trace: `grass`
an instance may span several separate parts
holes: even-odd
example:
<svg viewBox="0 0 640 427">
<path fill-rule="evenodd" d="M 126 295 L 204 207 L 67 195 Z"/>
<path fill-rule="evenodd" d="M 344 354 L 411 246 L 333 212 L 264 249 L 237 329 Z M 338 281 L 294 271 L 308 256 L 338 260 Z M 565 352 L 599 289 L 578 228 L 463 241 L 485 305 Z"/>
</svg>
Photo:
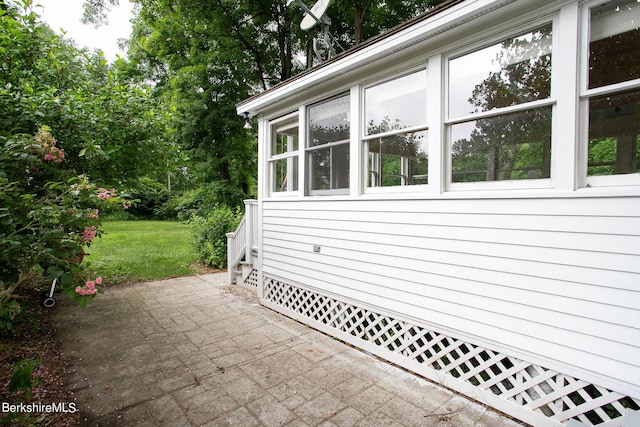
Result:
<svg viewBox="0 0 640 427">
<path fill-rule="evenodd" d="M 202 272 L 202 268 L 198 266 L 196 253 L 190 244 L 189 226 L 181 223 L 172 221 L 105 221 L 100 228 L 105 232 L 101 238 L 94 240 L 88 251 L 90 256 L 84 260 L 89 263 L 91 269 L 104 278 L 105 284 L 119 284 L 191 275 Z"/>
</svg>

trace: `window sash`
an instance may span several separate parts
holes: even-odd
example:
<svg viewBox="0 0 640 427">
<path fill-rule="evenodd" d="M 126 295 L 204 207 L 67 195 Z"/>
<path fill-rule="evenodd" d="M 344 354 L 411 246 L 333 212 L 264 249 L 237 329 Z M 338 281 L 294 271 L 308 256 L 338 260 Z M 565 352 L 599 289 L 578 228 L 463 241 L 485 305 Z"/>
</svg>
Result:
<svg viewBox="0 0 640 427">
<path fill-rule="evenodd" d="M 591 58 L 593 42 L 622 34 L 632 29 L 625 21 L 624 13 L 619 15 L 615 14 L 603 15 L 604 20 L 594 21 L 592 11 L 600 6 L 613 8 L 617 2 L 613 1 L 603 5 L 602 1 L 594 1 L 583 5 L 582 12 L 582 27 L 581 60 L 580 103 L 581 107 L 580 122 L 581 135 L 580 140 L 581 152 L 579 169 L 583 185 L 588 187 L 611 186 L 640 185 L 640 178 L 638 148 L 633 145 L 640 145 L 640 131 L 634 135 L 615 132 L 619 127 L 612 122 L 616 117 L 602 118 L 600 123 L 594 122 L 594 115 L 606 111 L 601 109 L 593 109 L 593 100 L 604 101 L 607 97 L 613 100 L 632 92 L 640 93 L 640 78 L 631 78 L 627 75 L 620 75 L 620 81 L 609 80 L 609 84 L 593 84 L 591 73 Z M 637 15 L 640 9 L 637 5 L 631 15 Z M 637 121 L 631 117 L 628 123 Z M 595 134 L 596 128 L 601 130 Z M 600 147 L 596 153 L 595 147 Z M 625 103 L 622 108 L 628 107 Z"/>
<path fill-rule="evenodd" d="M 299 114 L 297 112 L 269 121 L 269 137 L 267 166 L 268 184 L 268 194 L 275 196 L 298 194 L 300 188 L 299 185 L 298 173 L 300 166 L 300 127 Z M 286 147 L 286 151 L 278 153 L 273 151 L 278 150 L 278 142 L 277 138 L 280 133 L 295 141 L 287 141 Z M 277 172 L 278 164 L 281 164 L 286 161 L 286 173 L 284 178 L 278 177 Z M 295 129 L 295 132 L 290 132 Z"/>
<path fill-rule="evenodd" d="M 446 117 L 443 121 L 446 131 L 444 135 L 447 142 L 445 146 L 446 168 L 445 191 L 450 191 L 466 189 L 491 189 L 548 188 L 551 184 L 551 150 L 554 138 L 553 133 L 553 118 L 557 100 L 553 89 L 554 67 L 550 66 L 548 76 L 550 88 L 543 98 L 490 109 L 482 108 L 478 111 L 462 114 L 455 112 L 450 108 L 454 94 L 450 91 L 457 81 L 452 81 L 451 66 L 452 62 L 481 51 L 492 47 L 503 52 L 502 44 L 511 40 L 523 38 L 543 28 L 549 28 L 550 40 L 543 40 L 547 48 L 545 55 L 535 56 L 542 59 L 547 55 L 552 55 L 552 51 L 557 35 L 555 19 L 550 21 L 540 22 L 520 31 L 505 35 L 487 47 L 474 50 L 470 49 L 445 57 L 446 70 L 442 78 L 446 76 L 444 101 Z M 532 165 L 526 166 L 533 171 L 524 175 L 512 168 L 501 172 L 498 165 L 502 158 L 496 157 L 496 170 L 490 175 L 489 159 L 487 157 L 487 168 L 484 172 L 484 179 L 473 180 L 469 182 L 459 181 L 464 174 L 470 175 L 473 171 L 458 171 L 454 169 L 456 160 L 460 166 L 460 157 L 455 155 L 454 150 L 453 132 L 457 126 L 467 123 L 476 124 L 482 120 L 489 121 L 503 117 L 516 116 L 523 113 L 548 110 L 550 118 L 540 125 L 548 126 L 550 133 L 550 141 L 537 141 L 542 144 L 541 158 L 537 159 L 542 166 L 541 172 L 536 174 Z M 482 150 L 473 147 L 472 152 L 477 152 L 478 156 L 482 158 Z M 515 146 L 520 147 L 531 141 L 527 141 Z M 496 143 L 495 147 L 496 153 L 501 144 Z M 491 152 L 490 148 L 486 155 L 489 156 Z M 500 71 L 494 70 L 496 72 L 504 72 L 505 68 Z M 553 57 L 549 56 L 552 63 Z M 542 70 L 547 70 L 546 65 Z"/>
</svg>

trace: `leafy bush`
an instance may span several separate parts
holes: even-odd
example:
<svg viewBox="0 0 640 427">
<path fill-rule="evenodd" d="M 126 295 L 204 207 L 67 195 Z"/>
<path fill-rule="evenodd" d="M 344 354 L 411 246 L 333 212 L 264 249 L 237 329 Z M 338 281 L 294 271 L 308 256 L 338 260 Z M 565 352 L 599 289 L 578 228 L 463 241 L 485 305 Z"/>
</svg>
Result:
<svg viewBox="0 0 640 427">
<path fill-rule="evenodd" d="M 15 363 L 13 373 L 8 386 L 8 390 L 13 393 L 22 390 L 30 390 L 34 382 L 32 378 L 34 370 L 42 363 L 40 359 L 35 360 L 22 360 Z"/>
<path fill-rule="evenodd" d="M 243 213 L 239 208 L 232 208 L 223 205 L 217 207 L 211 211 L 207 217 L 193 216 L 190 221 L 192 236 L 192 243 L 203 263 L 216 268 L 225 268 L 227 263 L 227 242 L 226 233 L 234 231 L 242 219 Z"/>
<path fill-rule="evenodd" d="M 216 181 L 201 186 L 197 189 L 187 191 L 174 199 L 170 199 L 170 202 L 173 206 L 173 210 L 178 219 L 182 221 L 187 221 L 193 216 L 206 217 L 220 206 L 229 206 L 233 208 L 239 208 L 243 206 L 243 200 L 248 196 L 238 188 L 228 184 L 226 181 Z"/>
<path fill-rule="evenodd" d="M 2 334 L 12 330 L 15 321 L 22 311 L 20 304 L 14 300 L 0 299 L 0 334 Z"/>
<path fill-rule="evenodd" d="M 153 219 L 158 218 L 158 209 L 166 203 L 170 194 L 164 185 L 147 177 L 143 177 L 138 180 L 137 185 L 126 193 L 137 202 L 127 212 L 132 215 L 140 218 L 149 219 Z"/>
<path fill-rule="evenodd" d="M 13 300 L 16 289 L 28 285 L 39 272 L 51 279 L 57 278 L 61 288 L 83 306 L 94 297 L 102 278 L 93 279 L 86 266 L 81 264 L 84 254 L 84 248 L 90 246 L 95 237 L 99 236 L 100 215 L 108 206 L 119 202 L 115 189 L 98 188 L 85 175 L 71 176 L 69 171 L 65 171 L 63 165 L 65 154 L 57 145 L 48 128 L 42 127 L 35 136 L 23 135 L 14 135 L 8 138 L 0 136 L 0 299 L 3 310 L 11 307 L 11 312 L 3 317 L 3 323 L 11 319 L 11 313 L 19 308 L 7 301 Z M 2 328 L 9 329 L 6 323 Z"/>
</svg>

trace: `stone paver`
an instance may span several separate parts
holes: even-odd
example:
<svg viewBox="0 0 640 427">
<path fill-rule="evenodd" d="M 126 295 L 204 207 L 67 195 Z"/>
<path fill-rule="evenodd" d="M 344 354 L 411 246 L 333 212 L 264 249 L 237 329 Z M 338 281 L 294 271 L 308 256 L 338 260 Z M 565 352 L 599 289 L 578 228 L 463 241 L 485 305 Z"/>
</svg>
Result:
<svg viewBox="0 0 640 427">
<path fill-rule="evenodd" d="M 519 424 L 466 399 L 344 344 L 260 305 L 252 292 L 226 283 L 226 272 L 143 283 L 125 287 L 109 289 L 84 311 L 65 300 L 56 308 L 54 317 L 63 354 L 70 366 L 64 382 L 73 393 L 83 424 L 93 426 L 291 426 L 468 426 L 515 427 Z M 450 416 L 437 416 L 450 411 Z"/>
</svg>

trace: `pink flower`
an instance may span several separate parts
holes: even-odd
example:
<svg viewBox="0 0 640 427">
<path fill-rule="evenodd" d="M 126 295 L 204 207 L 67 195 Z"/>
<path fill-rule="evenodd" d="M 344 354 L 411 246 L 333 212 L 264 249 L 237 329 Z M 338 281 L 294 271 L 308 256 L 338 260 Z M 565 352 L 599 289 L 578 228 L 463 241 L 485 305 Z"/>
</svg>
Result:
<svg viewBox="0 0 640 427">
<path fill-rule="evenodd" d="M 95 282 L 97 285 L 101 285 L 102 283 L 103 278 L 101 277 L 97 277 L 95 281 Z"/>
<path fill-rule="evenodd" d="M 97 233 L 96 227 L 94 226 L 90 226 L 92 227 L 85 227 L 82 238 L 83 242 L 87 243 L 92 241 L 95 237 Z"/>
<path fill-rule="evenodd" d="M 75 292 L 79 294 L 82 294 L 82 288 L 79 286 L 78 285 L 75 289 Z"/>
</svg>

